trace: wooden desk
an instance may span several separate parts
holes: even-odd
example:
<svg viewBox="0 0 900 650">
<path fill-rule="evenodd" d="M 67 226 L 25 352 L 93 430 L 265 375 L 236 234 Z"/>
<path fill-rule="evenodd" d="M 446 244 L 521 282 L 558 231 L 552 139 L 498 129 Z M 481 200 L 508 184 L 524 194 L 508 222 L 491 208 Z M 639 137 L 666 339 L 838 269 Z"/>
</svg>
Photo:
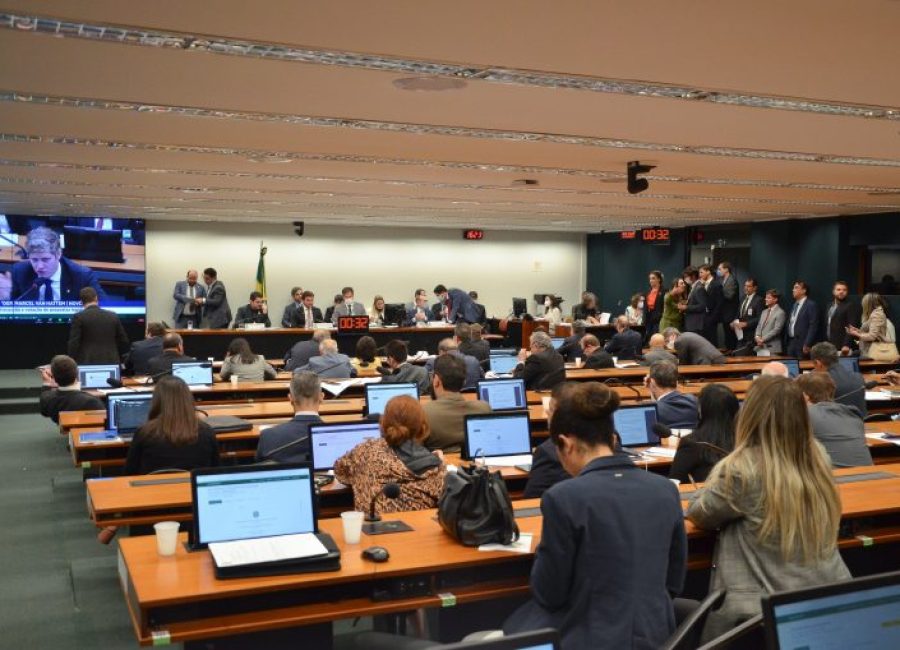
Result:
<svg viewBox="0 0 900 650">
<path fill-rule="evenodd" d="M 180 544 L 174 557 L 158 557 L 152 535 L 119 540 L 119 573 L 138 642 L 147 646 L 154 642 L 153 632 L 170 644 L 325 623 L 358 616 L 395 613 L 423 607 L 438 608 L 446 605 L 436 593 L 453 593 L 457 605 L 526 594 L 534 549 L 540 540 L 542 520 L 540 516 L 517 519 L 521 532 L 533 534 L 531 554 L 484 552 L 459 545 L 442 531 L 431 510 L 390 515 L 411 525 L 415 531 L 363 539 L 361 545 L 344 545 L 339 519 L 320 521 L 320 528 L 334 537 L 342 552 L 342 568 L 336 572 L 216 581 L 209 552 L 188 553 Z M 839 484 L 844 520 L 871 517 L 863 534 L 867 539 L 851 538 L 839 540 L 841 550 L 871 544 L 894 544 L 900 541 L 900 528 L 894 524 L 879 528 L 875 518 L 894 521 L 900 509 L 900 466 L 886 466 L 878 469 L 896 474 L 897 478 Z M 376 602 L 369 598 L 376 584 L 382 588 L 401 578 L 422 578 L 430 587 L 427 594 Z M 686 522 L 691 569 L 707 563 L 715 535 Z M 375 542 L 387 548 L 392 558 L 382 565 L 361 560 L 360 549 Z M 540 506 L 538 499 L 516 502 L 516 508 Z M 869 468 L 836 471 L 837 475 L 856 473 Z"/>
</svg>

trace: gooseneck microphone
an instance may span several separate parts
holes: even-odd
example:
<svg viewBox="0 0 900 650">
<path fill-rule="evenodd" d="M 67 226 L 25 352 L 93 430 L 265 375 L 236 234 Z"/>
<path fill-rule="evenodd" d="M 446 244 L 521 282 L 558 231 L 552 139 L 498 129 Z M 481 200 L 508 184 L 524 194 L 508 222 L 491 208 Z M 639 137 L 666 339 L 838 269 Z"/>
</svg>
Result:
<svg viewBox="0 0 900 650">
<path fill-rule="evenodd" d="M 376 511 L 376 505 L 379 498 L 383 495 L 389 499 L 395 499 L 399 497 L 401 492 L 400 486 L 398 482 L 389 482 L 383 486 L 383 488 L 374 494 L 371 500 L 368 513 L 364 520 L 368 522 L 376 522 L 381 521 L 381 516 Z"/>
<path fill-rule="evenodd" d="M 664 424 L 659 422 L 655 422 L 652 426 L 652 430 L 655 435 L 661 439 L 671 437 L 675 435 L 670 427 Z"/>
<path fill-rule="evenodd" d="M 114 378 L 116 377 L 109 377 L 106 379 L 106 383 L 113 388 L 123 388 L 123 382 L 119 379 Z"/>
<path fill-rule="evenodd" d="M 852 390 L 836 396 L 831 400 L 836 402 L 843 398 L 848 397 L 857 393 L 861 391 L 867 391 L 872 389 L 878 386 L 878 381 L 870 381 L 862 383 L 862 385 Z"/>
</svg>

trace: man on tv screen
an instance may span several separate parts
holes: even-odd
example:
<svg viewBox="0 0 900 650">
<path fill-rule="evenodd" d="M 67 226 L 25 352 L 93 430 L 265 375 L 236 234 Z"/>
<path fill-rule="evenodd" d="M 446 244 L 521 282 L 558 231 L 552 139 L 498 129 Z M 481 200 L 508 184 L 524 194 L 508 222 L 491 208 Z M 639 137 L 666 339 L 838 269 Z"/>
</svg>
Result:
<svg viewBox="0 0 900 650">
<path fill-rule="evenodd" d="M 72 301 L 79 300 L 79 291 L 85 287 L 92 287 L 101 298 L 105 297 L 93 270 L 63 257 L 58 233 L 46 227 L 36 227 L 29 232 L 24 249 L 29 259 L 14 264 L 11 273 L 0 274 L 0 300 L 27 301 Z"/>
</svg>

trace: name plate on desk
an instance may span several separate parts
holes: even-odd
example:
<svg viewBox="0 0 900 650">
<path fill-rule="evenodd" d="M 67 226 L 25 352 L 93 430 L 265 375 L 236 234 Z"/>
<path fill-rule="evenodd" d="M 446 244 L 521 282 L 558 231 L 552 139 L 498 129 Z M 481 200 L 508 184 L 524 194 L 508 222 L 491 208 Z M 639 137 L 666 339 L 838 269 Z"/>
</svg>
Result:
<svg viewBox="0 0 900 650">
<path fill-rule="evenodd" d="M 370 318 L 366 315 L 361 316 L 345 316 L 337 318 L 338 334 L 367 334 L 369 331 L 369 324 Z"/>
</svg>

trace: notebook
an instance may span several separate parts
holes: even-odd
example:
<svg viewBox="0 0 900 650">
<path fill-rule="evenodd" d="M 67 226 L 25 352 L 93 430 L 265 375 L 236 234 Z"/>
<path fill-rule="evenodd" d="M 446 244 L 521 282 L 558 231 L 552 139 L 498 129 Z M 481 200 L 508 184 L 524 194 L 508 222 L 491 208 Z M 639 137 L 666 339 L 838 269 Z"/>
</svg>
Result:
<svg viewBox="0 0 900 650">
<path fill-rule="evenodd" d="M 478 381 L 477 386 L 477 392 L 479 400 L 487 402 L 493 411 L 516 410 L 527 409 L 526 389 L 523 379 L 496 379 L 498 380 Z"/>
<path fill-rule="evenodd" d="M 313 467 L 315 471 L 327 471 L 333 469 L 336 460 L 365 440 L 377 438 L 381 435 L 379 422 L 363 421 L 361 422 L 310 425 L 309 432 Z"/>
<path fill-rule="evenodd" d="M 106 364 L 102 365 L 83 365 L 78 367 L 79 375 L 79 380 L 82 389 L 94 389 L 101 388 L 105 389 L 110 387 L 107 379 L 120 380 L 120 367 L 116 364 Z"/>
<path fill-rule="evenodd" d="M 407 395 L 419 400 L 417 383 L 394 383 L 390 384 L 365 384 L 366 413 L 369 415 L 379 415 L 383 413 L 388 401 L 394 397 L 401 395 Z"/>
<path fill-rule="evenodd" d="M 463 450 L 464 459 L 477 459 L 484 457 L 486 465 L 501 466 L 527 465 L 532 462 L 532 454 L 528 411 L 465 416 L 465 438 Z"/>
<path fill-rule="evenodd" d="M 619 436 L 622 447 L 657 445 L 661 439 L 653 431 L 653 426 L 657 420 L 656 409 L 654 405 L 621 408 L 614 412 L 613 417 L 615 429 Z"/>
<path fill-rule="evenodd" d="M 212 365 L 206 360 L 201 362 L 174 362 L 172 365 L 172 375 L 181 379 L 189 386 L 211 385 L 213 382 L 213 374 Z"/>
</svg>

